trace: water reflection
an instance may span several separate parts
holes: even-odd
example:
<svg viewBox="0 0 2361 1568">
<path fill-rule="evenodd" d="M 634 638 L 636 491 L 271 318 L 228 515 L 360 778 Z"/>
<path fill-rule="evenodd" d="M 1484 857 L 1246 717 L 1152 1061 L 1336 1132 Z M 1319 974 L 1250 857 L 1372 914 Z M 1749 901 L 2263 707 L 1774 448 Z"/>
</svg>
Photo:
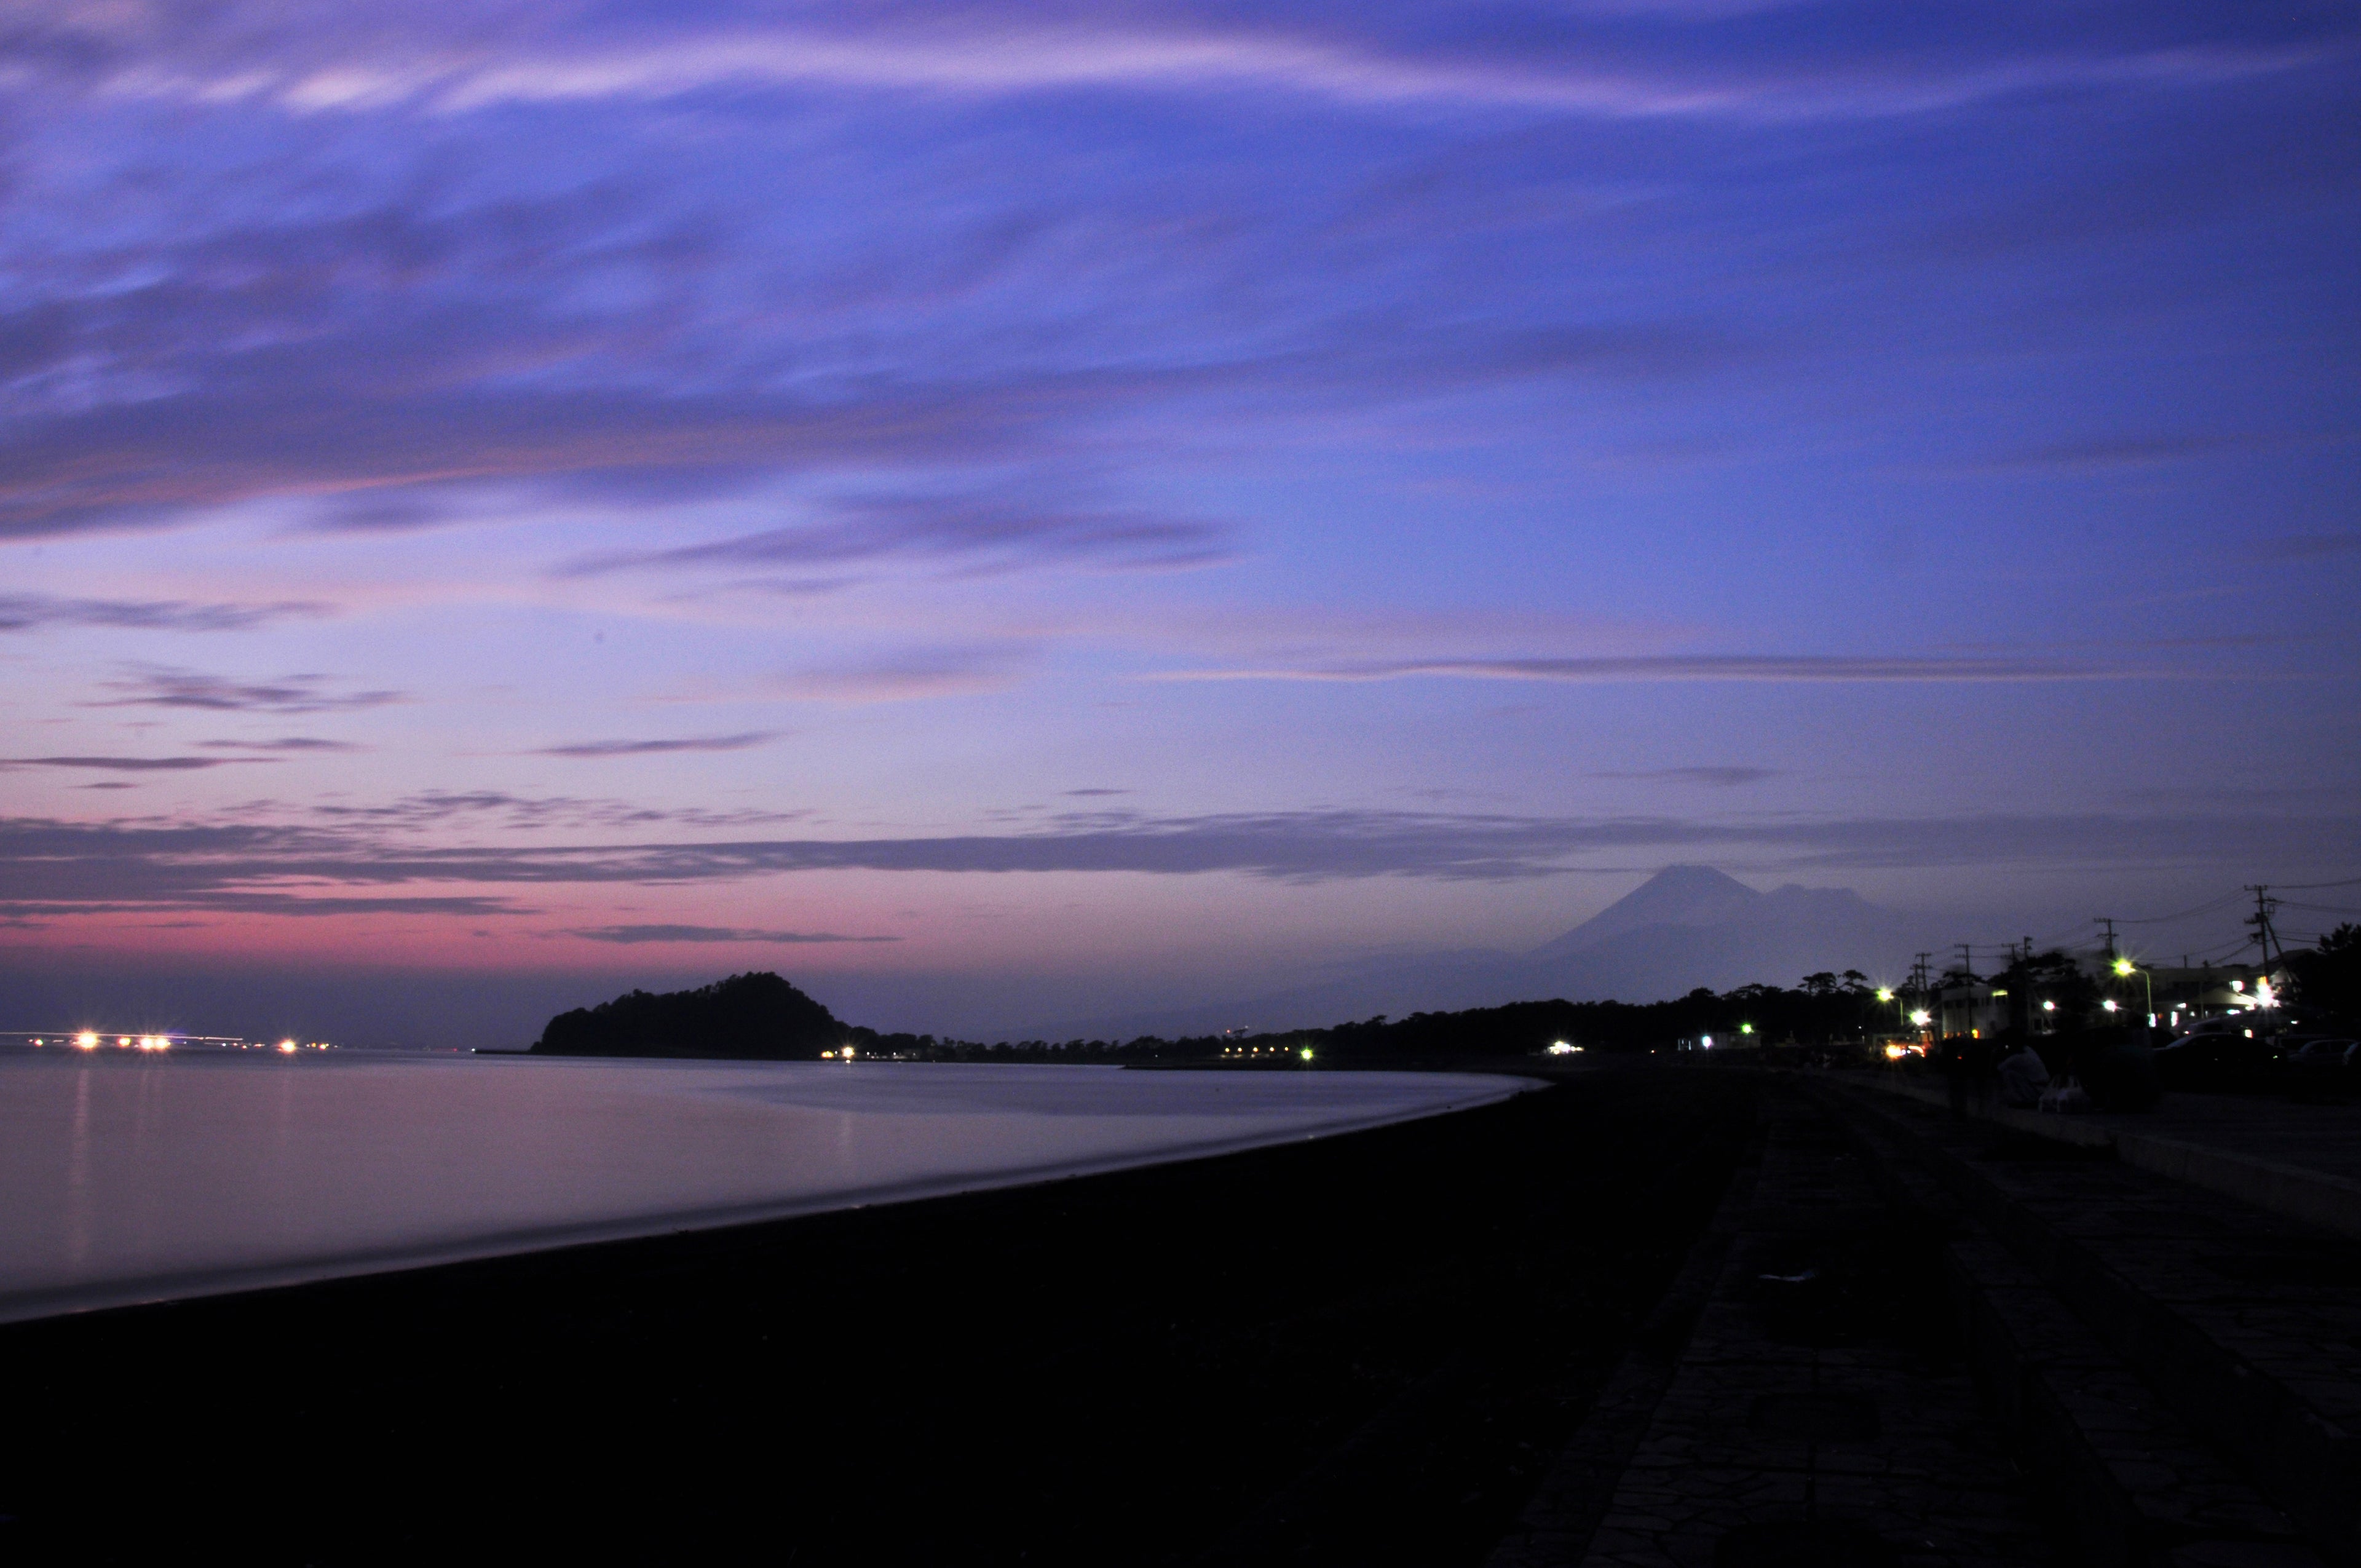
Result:
<svg viewBox="0 0 2361 1568">
<path fill-rule="evenodd" d="M 1389 1121 L 1505 1096 L 1516 1081 L 1439 1075 L 1145 1073 L 1094 1068 L 868 1064 L 735 1064 L 465 1058 L 346 1051 L 302 1053 L 0 1053 L 0 1173 L 11 1198 L 0 1210 L 0 1319 L 630 1234 L 847 1206 L 1231 1148 Z"/>
</svg>

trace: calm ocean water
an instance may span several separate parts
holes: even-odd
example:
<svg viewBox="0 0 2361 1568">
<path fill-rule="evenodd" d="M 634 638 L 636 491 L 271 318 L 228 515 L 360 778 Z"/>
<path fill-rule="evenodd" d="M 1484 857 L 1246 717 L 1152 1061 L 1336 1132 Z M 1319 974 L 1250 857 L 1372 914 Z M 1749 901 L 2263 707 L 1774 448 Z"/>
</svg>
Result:
<svg viewBox="0 0 2361 1568">
<path fill-rule="evenodd" d="M 0 1054 L 0 1321 L 916 1197 L 1339 1132 L 1499 1100 L 1530 1084 L 1507 1079 L 1432 1074 L 1137 1072 L 1093 1068 L 896 1064 L 620 1062 L 344 1051 L 300 1056 L 50 1049 Z"/>
</svg>

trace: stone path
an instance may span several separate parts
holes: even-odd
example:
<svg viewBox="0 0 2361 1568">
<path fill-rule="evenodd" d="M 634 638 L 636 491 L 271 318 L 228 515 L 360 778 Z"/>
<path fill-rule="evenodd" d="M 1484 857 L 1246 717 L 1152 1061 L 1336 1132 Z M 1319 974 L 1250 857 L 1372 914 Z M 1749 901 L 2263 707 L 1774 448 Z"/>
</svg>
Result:
<svg viewBox="0 0 2361 1568">
<path fill-rule="evenodd" d="M 2361 1105 L 2347 1103 L 2309 1103 L 2280 1096 L 2204 1094 L 2176 1091 L 2166 1095 L 2154 1110 L 2137 1114 L 2099 1116 L 2092 1120 L 2122 1131 L 2170 1138 L 2252 1157 L 2311 1169 L 2353 1181 L 2361 1181 Z"/>
<path fill-rule="evenodd" d="M 2361 1432 L 2361 1244 L 2103 1157 L 1955 1118 L 1907 1100 L 1860 1097 L 1859 1107 L 1893 1126 L 1974 1220 L 2006 1248 L 2012 1264 L 2062 1303 L 2161 1399 L 2334 1561 L 2361 1562 L 2361 1464 L 2354 1435 Z"/>
<path fill-rule="evenodd" d="M 2123 1164 L 2351 1239 L 2361 1240 L 2361 1105 L 2299 1101 L 2280 1095 L 2193 1094 L 2175 1091 L 2151 1111 L 2125 1114 L 2055 1115 L 2005 1108 L 1987 1095 L 1971 1098 L 1969 1109 L 1975 1119 L 2050 1140 L 2109 1149 Z M 1828 1075 L 1826 1082 L 1876 1090 L 1940 1108 L 1948 1102 L 1943 1083 L 1931 1073 L 1883 1069 Z"/>
<path fill-rule="evenodd" d="M 1760 1163 L 1752 1183 L 1734 1190 L 1704 1254 L 1713 1270 L 1679 1355 L 1652 1372 L 1644 1347 L 1615 1382 L 1493 1563 L 1494 1567 L 1735 1568 L 1776 1564 L 1995 1567 L 2055 1562 L 2025 1482 L 1979 1408 L 1941 1291 L 1937 1240 L 1917 1215 L 1888 1200 L 1872 1166 L 1829 1117 L 1792 1090 L 1775 1085 L 1765 1098 Z"/>
</svg>

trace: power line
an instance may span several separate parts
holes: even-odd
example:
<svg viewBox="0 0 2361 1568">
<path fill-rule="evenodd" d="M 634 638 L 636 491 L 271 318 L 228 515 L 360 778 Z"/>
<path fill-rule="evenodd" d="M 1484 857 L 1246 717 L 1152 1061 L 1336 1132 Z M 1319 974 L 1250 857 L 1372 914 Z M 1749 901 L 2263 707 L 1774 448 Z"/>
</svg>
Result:
<svg viewBox="0 0 2361 1568">
<path fill-rule="evenodd" d="M 2204 904 L 2186 910 L 2165 916 L 2119 920 L 2118 925 L 2143 925 L 2167 923 L 2213 911 L 2244 901 L 2243 890 L 2238 893 L 2228 894 Z"/>
</svg>

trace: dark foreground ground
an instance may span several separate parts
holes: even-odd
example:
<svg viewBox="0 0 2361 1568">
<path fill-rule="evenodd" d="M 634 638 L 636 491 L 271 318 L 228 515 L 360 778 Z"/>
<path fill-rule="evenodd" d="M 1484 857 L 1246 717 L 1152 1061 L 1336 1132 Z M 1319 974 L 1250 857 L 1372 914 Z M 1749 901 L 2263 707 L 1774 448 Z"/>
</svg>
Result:
<svg viewBox="0 0 2361 1568">
<path fill-rule="evenodd" d="M 0 1474 L 0 1559 L 148 1562 L 198 1555 L 318 1563 L 519 1554 L 823 1563 L 1477 1563 L 1510 1523 L 1709 1216 L 1754 1122 L 1758 1087 L 1741 1077 L 1632 1070 L 1596 1072 L 1498 1106 L 1348 1137 L 1043 1187 L 0 1329 L 8 1392 Z"/>
</svg>

